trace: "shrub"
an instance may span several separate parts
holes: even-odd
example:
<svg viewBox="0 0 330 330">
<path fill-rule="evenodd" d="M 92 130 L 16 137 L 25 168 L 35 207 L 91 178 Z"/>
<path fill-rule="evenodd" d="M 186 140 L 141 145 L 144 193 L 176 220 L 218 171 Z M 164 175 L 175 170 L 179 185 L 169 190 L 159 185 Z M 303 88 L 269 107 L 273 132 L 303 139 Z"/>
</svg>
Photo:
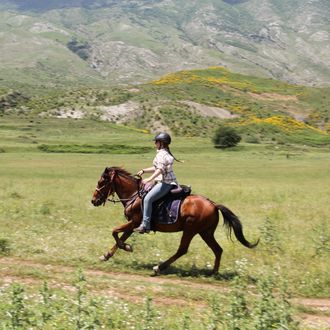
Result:
<svg viewBox="0 0 330 330">
<path fill-rule="evenodd" d="M 76 39 L 74 38 L 67 43 L 67 47 L 74 53 L 84 60 L 86 60 L 89 58 L 90 54 L 90 49 L 91 49 L 90 45 L 86 42 L 80 42 Z"/>
<path fill-rule="evenodd" d="M 241 140 L 241 136 L 236 132 L 234 128 L 226 126 L 220 126 L 216 130 L 212 140 L 216 148 L 227 148 L 236 146 L 240 141 Z"/>
<path fill-rule="evenodd" d="M 281 283 L 280 292 L 276 295 L 274 294 L 275 286 L 275 280 L 269 275 L 258 280 L 259 297 L 252 312 L 253 320 L 253 329 L 259 330 L 270 329 L 284 329 L 297 330 L 299 327 L 299 323 L 293 319 L 292 308 L 289 300 L 290 296 L 287 291 L 287 287 L 286 283 Z"/>
<path fill-rule="evenodd" d="M 262 236 L 262 241 L 266 251 L 270 253 L 270 254 L 274 254 L 280 251 L 281 251 L 280 242 L 280 240 L 278 236 L 278 229 L 276 225 L 273 220 L 268 217 L 266 217 L 266 218 L 260 229 Z"/>
<path fill-rule="evenodd" d="M 15 283 L 12 285 L 11 302 L 7 315 L 9 315 L 10 327 L 8 323 L 8 328 L 17 329 L 25 329 L 29 328 L 30 322 L 29 317 L 29 313 L 26 307 L 25 290 L 20 284 Z M 6 328 L 6 324 L 5 326 L 4 328 Z"/>
<path fill-rule="evenodd" d="M 0 238 L 0 256 L 3 255 L 9 255 L 11 250 L 10 245 L 10 244 L 9 240 L 4 238 Z"/>
<path fill-rule="evenodd" d="M 318 224 L 315 226 L 313 228 L 314 235 L 313 240 L 315 252 L 314 257 L 324 255 L 324 256 L 328 255 L 329 252 L 330 254 L 330 233 L 327 225 L 324 220 L 322 223 Z"/>
</svg>

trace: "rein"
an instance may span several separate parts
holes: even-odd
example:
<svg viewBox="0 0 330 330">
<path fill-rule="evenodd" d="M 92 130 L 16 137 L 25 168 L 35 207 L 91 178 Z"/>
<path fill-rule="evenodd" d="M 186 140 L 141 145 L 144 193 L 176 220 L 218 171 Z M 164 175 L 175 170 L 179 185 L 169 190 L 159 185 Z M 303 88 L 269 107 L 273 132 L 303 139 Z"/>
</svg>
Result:
<svg viewBox="0 0 330 330">
<path fill-rule="evenodd" d="M 140 190 L 139 190 L 129 198 L 123 199 L 117 198 L 119 199 L 115 199 L 114 194 L 114 192 L 110 194 L 108 196 L 106 200 L 115 204 L 116 203 L 132 201 L 131 205 L 134 201 L 135 201 L 137 197 L 141 197 L 140 192 Z M 109 198 L 109 197 L 111 194 L 112 198 Z"/>
<path fill-rule="evenodd" d="M 123 203 L 125 207 L 125 208 L 133 204 L 135 201 L 137 197 L 141 197 L 141 193 L 142 189 L 140 189 L 140 185 L 141 177 L 136 178 L 119 172 L 119 173 L 115 170 L 113 170 L 113 174 L 110 178 L 110 182 L 111 186 L 105 199 L 103 205 L 105 205 L 106 201 L 109 201 L 115 204 L 116 203 Z M 129 178 L 133 178 L 136 179 L 137 187 L 138 188 L 136 192 L 131 197 L 127 198 L 121 198 L 115 199 L 115 195 L 116 189 L 114 180 L 113 180 L 115 175 L 122 176 Z M 99 192 L 107 185 L 105 184 L 100 188 L 95 189 Z M 110 199 L 109 196 L 113 196 Z M 127 202 L 131 202 L 127 204 Z"/>
</svg>

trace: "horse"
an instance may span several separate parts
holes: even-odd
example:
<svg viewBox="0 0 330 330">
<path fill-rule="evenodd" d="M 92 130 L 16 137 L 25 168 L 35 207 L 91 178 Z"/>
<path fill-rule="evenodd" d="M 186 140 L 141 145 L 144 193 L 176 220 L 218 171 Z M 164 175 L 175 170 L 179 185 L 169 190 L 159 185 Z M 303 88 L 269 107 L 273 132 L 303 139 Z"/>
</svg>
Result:
<svg viewBox="0 0 330 330">
<path fill-rule="evenodd" d="M 214 234 L 219 222 L 219 211 L 221 212 L 228 235 L 230 238 L 233 231 L 238 241 L 244 246 L 251 249 L 258 245 L 259 240 L 252 244 L 244 237 L 242 224 L 238 217 L 230 210 L 221 204 L 217 204 L 209 199 L 199 195 L 191 194 L 182 201 L 177 222 L 173 224 L 163 224 L 155 222 L 152 229 L 156 231 L 169 233 L 183 231 L 179 247 L 175 254 L 165 261 L 153 267 L 155 274 L 158 274 L 165 269 L 179 258 L 187 253 L 190 244 L 194 236 L 199 234 L 209 248 L 213 251 L 215 258 L 212 274 L 218 273 L 223 250 L 216 240 Z M 91 203 L 95 206 L 105 205 L 108 200 L 114 202 L 121 202 L 124 208 L 124 212 L 127 222 L 114 228 L 112 234 L 116 243 L 110 250 L 100 257 L 100 260 L 107 261 L 114 255 L 118 248 L 129 252 L 133 252 L 132 245 L 124 243 L 133 232 L 134 228 L 138 227 L 142 220 L 142 193 L 143 187 L 142 178 L 136 175 L 134 176 L 123 168 L 119 167 L 106 167 L 97 183 L 97 187 L 92 197 Z M 115 193 L 119 199 L 115 200 Z M 119 238 L 119 232 L 123 234 Z"/>
</svg>

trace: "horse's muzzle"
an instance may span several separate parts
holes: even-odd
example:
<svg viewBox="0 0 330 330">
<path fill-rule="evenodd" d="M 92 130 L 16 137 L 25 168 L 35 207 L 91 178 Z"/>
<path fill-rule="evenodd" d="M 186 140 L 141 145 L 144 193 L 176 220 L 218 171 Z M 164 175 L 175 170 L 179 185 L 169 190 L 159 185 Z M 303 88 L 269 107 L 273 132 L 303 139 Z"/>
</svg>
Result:
<svg viewBox="0 0 330 330">
<path fill-rule="evenodd" d="M 95 207 L 96 205 L 96 207 L 101 205 L 103 202 L 99 199 L 95 199 L 97 200 L 92 199 L 91 202 Z"/>
</svg>

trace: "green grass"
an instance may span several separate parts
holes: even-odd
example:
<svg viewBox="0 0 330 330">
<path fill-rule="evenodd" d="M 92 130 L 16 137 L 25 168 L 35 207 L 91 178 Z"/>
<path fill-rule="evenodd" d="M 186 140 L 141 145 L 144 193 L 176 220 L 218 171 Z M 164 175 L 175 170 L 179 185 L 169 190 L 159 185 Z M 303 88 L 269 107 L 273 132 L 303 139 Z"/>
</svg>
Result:
<svg viewBox="0 0 330 330">
<path fill-rule="evenodd" d="M 220 223 L 215 235 L 224 250 L 219 276 L 207 276 L 213 264 L 213 255 L 199 236 L 195 237 L 187 254 L 171 266 L 164 275 L 165 283 L 148 281 L 152 267 L 175 253 L 182 233 L 165 234 L 133 235 L 128 242 L 134 246 L 134 253 L 119 252 L 106 263 L 100 263 L 97 257 L 114 244 L 110 229 L 126 221 L 121 205 L 108 203 L 105 207 L 94 208 L 90 201 L 98 179 L 106 166 L 122 166 L 133 173 L 151 164 L 154 154 L 152 147 L 152 135 L 137 130 L 93 120 L 62 120 L 25 117 L 2 116 L 0 128 L 0 177 L 0 255 L 4 266 L 0 271 L 4 278 L 12 278 L 19 283 L 27 283 L 25 303 L 33 321 L 41 317 L 38 311 L 43 310 L 38 295 L 43 281 L 47 281 L 55 295 L 50 310 L 55 324 L 59 324 L 60 320 L 70 328 L 77 319 L 77 292 L 72 273 L 78 267 L 86 270 L 88 295 L 83 300 L 84 308 L 88 309 L 81 320 L 92 322 L 89 318 L 94 307 L 93 299 L 105 301 L 95 314 L 103 322 L 111 318 L 117 328 L 123 328 L 123 315 L 135 315 L 131 322 L 137 327 L 142 314 L 151 309 L 143 301 L 143 297 L 173 301 L 171 305 L 151 306 L 161 325 L 166 328 L 181 329 L 184 323 L 192 329 L 207 329 L 216 317 L 223 317 L 222 322 L 231 322 L 225 317 L 241 306 L 241 298 L 235 294 L 236 276 L 243 266 L 249 291 L 245 290 L 249 308 L 255 311 L 250 318 L 243 318 L 239 321 L 250 326 L 259 321 L 258 314 L 264 304 L 256 295 L 259 289 L 262 298 L 262 284 L 265 278 L 276 276 L 272 289 L 276 293 L 279 289 L 279 282 L 285 279 L 289 292 L 295 296 L 329 297 L 329 268 L 327 264 L 330 232 L 327 223 L 329 211 L 329 149 L 294 145 L 241 144 L 230 150 L 216 150 L 208 138 L 173 136 L 172 152 L 185 163 L 175 163 L 175 171 L 181 183 L 191 185 L 194 193 L 201 194 L 228 207 L 241 218 L 246 236 L 251 242 L 261 237 L 260 245 L 254 250 L 247 250 L 235 240 L 231 243 Z M 104 144 L 111 146 L 123 145 L 151 152 L 141 153 L 84 153 L 86 146 L 93 146 L 94 151 Z M 9 310 L 21 308 L 10 303 L 11 289 L 0 279 L 0 319 Z M 55 149 L 66 144 L 73 153 L 43 152 L 39 148 L 42 144 Z M 133 276 L 125 279 L 110 275 L 117 272 Z M 171 282 L 179 279 L 192 283 L 191 287 L 183 282 Z M 114 287 L 120 299 L 110 293 Z M 217 288 L 216 301 L 212 303 L 215 294 L 213 284 Z M 199 285 L 212 284 L 201 291 Z M 226 288 L 231 290 L 231 295 L 222 291 Z M 59 291 L 58 286 L 72 289 Z M 94 274 L 95 269 L 105 273 Z M 188 320 L 187 315 L 195 315 Z M 82 148 L 73 150 L 73 146 Z"/>
<path fill-rule="evenodd" d="M 93 145 L 84 144 L 76 145 L 78 144 L 55 145 L 51 145 L 43 144 L 39 146 L 38 145 L 38 149 L 44 152 L 51 153 L 84 153 L 91 154 L 89 153 L 104 154 L 140 154 L 150 152 L 150 148 L 146 147 L 134 147 L 126 145 L 119 144 L 115 144 L 107 145 L 109 144 Z"/>
<path fill-rule="evenodd" d="M 130 239 L 136 249 L 132 255 L 120 251 L 108 264 L 99 264 L 96 257 L 114 242 L 111 237 L 111 228 L 125 221 L 122 207 L 109 204 L 105 207 L 95 208 L 89 202 L 98 177 L 106 166 L 123 166 L 133 173 L 151 163 L 153 156 L 150 135 L 110 124 L 92 121 L 60 120 L 28 120 L 5 117 L 0 129 L 1 139 L 0 148 L 4 150 L 0 157 L 1 193 L 0 200 L 2 237 L 6 239 L 12 256 L 55 263 L 104 269 L 114 269 L 149 274 L 151 264 L 156 264 L 174 252 L 181 234 L 165 234 L 134 236 Z M 315 228 L 327 219 L 329 212 L 327 200 L 329 192 L 328 149 L 317 149 L 295 146 L 241 144 L 233 150 L 221 151 L 214 148 L 210 140 L 202 138 L 178 138 L 174 139 L 172 151 L 179 158 L 184 160 L 184 164 L 176 164 L 176 172 L 180 182 L 192 185 L 193 192 L 204 195 L 229 207 L 241 217 L 247 236 L 251 241 L 261 236 L 260 247 L 253 252 L 227 240 L 223 229 L 219 226 L 217 236 L 225 250 L 222 265 L 223 274 L 232 272 L 236 261 L 243 258 L 249 260 L 251 277 L 257 278 L 262 270 L 276 268 L 289 280 L 293 290 L 299 294 L 327 296 L 328 275 L 323 254 L 314 257 L 318 248 Z M 202 273 L 213 263 L 213 255 L 197 236 L 193 242 L 189 254 L 176 263 L 172 271 L 179 276 L 199 276 L 192 268 L 193 264 Z M 133 154 L 85 154 L 79 149 L 74 153 L 45 153 L 38 150 L 38 145 L 47 144 L 56 148 L 64 143 L 83 147 L 87 144 L 98 145 L 115 145 L 122 144 L 152 151 L 147 153 Z M 262 234 L 267 219 L 276 227 L 276 240 L 280 248 L 270 255 Z M 304 278 L 300 277 L 301 272 L 305 274 Z"/>
</svg>

